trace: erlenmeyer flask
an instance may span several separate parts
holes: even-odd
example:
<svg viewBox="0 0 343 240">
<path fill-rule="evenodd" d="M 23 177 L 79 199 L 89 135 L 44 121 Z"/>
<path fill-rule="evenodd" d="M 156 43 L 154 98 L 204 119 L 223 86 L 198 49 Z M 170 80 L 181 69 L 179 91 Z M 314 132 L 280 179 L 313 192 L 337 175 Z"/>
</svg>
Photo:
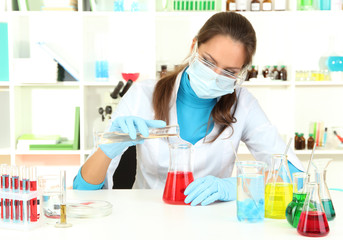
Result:
<svg viewBox="0 0 343 240">
<path fill-rule="evenodd" d="M 192 151 L 191 148 L 191 144 L 187 143 L 172 143 L 174 144 L 169 144 L 170 158 L 168 173 L 163 195 L 163 202 L 170 204 L 179 204 L 177 205 L 185 204 L 184 201 L 186 197 L 184 194 L 186 187 L 194 180 L 192 168 L 192 164 L 191 155 Z"/>
<path fill-rule="evenodd" d="M 292 179 L 291 178 L 287 162 L 287 155 L 279 154 L 272 155 L 271 164 L 266 184 L 265 193 L 265 217 L 268 218 L 281 219 L 285 219 L 285 211 L 288 204 L 292 201 L 293 191 Z"/>
<path fill-rule="evenodd" d="M 319 195 L 318 188 L 319 185 L 316 183 L 307 183 L 307 195 L 303 207 L 297 229 L 298 233 L 305 236 L 312 237 L 319 237 L 326 236 L 329 232 L 329 227 L 326 215 Z"/>
<path fill-rule="evenodd" d="M 332 201 L 328 188 L 326 181 L 326 169 L 330 163 L 331 163 L 332 159 L 324 158 L 322 159 L 313 159 L 312 163 L 315 169 L 315 173 L 316 181 L 319 185 L 319 194 L 322 201 L 322 202 L 327 219 L 329 221 L 334 219 L 336 215 Z"/>
<path fill-rule="evenodd" d="M 289 223 L 294 227 L 296 228 L 298 224 L 300 217 L 303 205 L 306 198 L 306 185 L 309 180 L 309 177 L 307 173 L 301 172 L 295 172 L 297 173 L 293 173 L 293 199 L 291 203 L 289 203 L 286 209 L 286 218 Z"/>
</svg>

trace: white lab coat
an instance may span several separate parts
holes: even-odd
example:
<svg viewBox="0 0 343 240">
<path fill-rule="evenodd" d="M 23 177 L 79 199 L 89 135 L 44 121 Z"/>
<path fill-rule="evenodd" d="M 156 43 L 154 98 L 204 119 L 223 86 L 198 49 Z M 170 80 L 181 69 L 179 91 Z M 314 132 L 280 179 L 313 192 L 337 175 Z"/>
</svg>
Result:
<svg viewBox="0 0 343 240">
<path fill-rule="evenodd" d="M 237 122 L 232 125 L 234 130 L 233 135 L 229 138 L 232 132 L 232 128 L 228 128 L 212 143 L 204 143 L 202 138 L 193 147 L 193 174 L 195 178 L 211 175 L 221 178 L 227 178 L 231 176 L 234 165 L 235 157 L 229 139 L 231 140 L 237 151 L 240 141 L 244 142 L 256 160 L 269 162 L 272 154 L 283 153 L 286 147 L 275 126 L 270 123 L 257 101 L 245 88 L 241 87 L 236 90 L 239 95 L 239 99 L 235 115 Z M 133 188 L 144 189 L 163 189 L 166 181 L 169 163 L 169 153 L 168 142 L 164 139 L 150 139 L 141 144 L 137 145 L 137 168 L 136 179 Z M 146 119 L 154 119 L 154 113 L 152 105 L 152 97 L 156 80 L 146 80 L 135 82 L 119 103 L 111 119 L 121 116 L 136 116 Z M 177 93 L 180 83 L 182 73 L 180 73 L 177 78 L 171 100 L 170 119 L 170 125 L 174 125 L 178 123 L 177 119 L 176 102 Z M 104 188 L 112 189 L 113 183 L 112 177 L 119 163 L 121 156 L 116 156 L 110 163 L 105 181 Z M 288 153 L 288 158 L 294 166 L 303 171 L 302 164 L 291 149 Z M 218 125 L 215 124 L 213 130 L 209 133 L 208 137 L 214 137 L 218 131 Z"/>
</svg>

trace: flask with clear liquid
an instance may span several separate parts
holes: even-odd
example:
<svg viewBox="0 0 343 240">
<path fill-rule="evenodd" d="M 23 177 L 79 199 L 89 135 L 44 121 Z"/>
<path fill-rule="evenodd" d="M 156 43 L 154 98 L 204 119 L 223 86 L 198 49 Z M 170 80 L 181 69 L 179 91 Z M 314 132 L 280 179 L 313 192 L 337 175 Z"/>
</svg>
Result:
<svg viewBox="0 0 343 240">
<path fill-rule="evenodd" d="M 265 194 L 265 218 L 282 219 L 286 219 L 285 212 L 288 205 L 292 200 L 293 194 L 293 186 L 287 162 L 287 155 L 281 154 L 273 154 L 272 157 L 271 166 L 266 183 Z"/>
<path fill-rule="evenodd" d="M 314 159 L 312 162 L 313 167 L 314 165 L 315 171 L 315 179 L 319 186 L 319 193 L 324 210 L 328 221 L 329 221 L 333 220 L 336 216 L 336 215 L 331 197 L 328 188 L 326 181 L 326 175 L 327 171 L 326 170 L 329 164 L 331 163 L 332 159 L 327 158 L 323 158 L 321 159 Z"/>
<path fill-rule="evenodd" d="M 131 138 L 128 133 L 116 132 L 98 132 L 94 133 L 95 137 L 96 147 L 101 144 L 106 144 L 122 142 L 133 141 L 137 141 L 145 139 L 165 138 L 168 137 L 179 137 L 179 126 L 177 125 L 171 125 L 161 128 L 150 128 L 149 131 L 149 136 L 145 137 L 138 132 L 135 140 L 131 139 Z"/>
</svg>

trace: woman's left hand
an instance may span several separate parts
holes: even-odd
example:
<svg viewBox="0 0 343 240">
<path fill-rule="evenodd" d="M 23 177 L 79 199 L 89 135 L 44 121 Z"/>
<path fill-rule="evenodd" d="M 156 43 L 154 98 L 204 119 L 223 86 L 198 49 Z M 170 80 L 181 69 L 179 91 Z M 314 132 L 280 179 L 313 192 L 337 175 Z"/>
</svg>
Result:
<svg viewBox="0 0 343 240">
<path fill-rule="evenodd" d="M 210 204 L 218 200 L 222 201 L 226 201 L 235 200 L 237 196 L 237 178 L 229 178 L 223 179 L 212 176 L 205 176 L 207 177 L 200 178 L 195 180 L 189 184 L 184 193 L 187 196 L 184 202 L 187 204 L 191 202 L 191 206 L 195 206 L 201 203 L 202 207 L 203 206 Z"/>
</svg>

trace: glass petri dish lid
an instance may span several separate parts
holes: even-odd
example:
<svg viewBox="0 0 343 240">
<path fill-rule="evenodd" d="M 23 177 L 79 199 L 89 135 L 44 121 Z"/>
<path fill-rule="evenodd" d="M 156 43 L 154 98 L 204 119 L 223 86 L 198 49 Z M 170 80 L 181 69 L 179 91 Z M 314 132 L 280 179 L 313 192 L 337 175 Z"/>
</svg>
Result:
<svg viewBox="0 0 343 240">
<path fill-rule="evenodd" d="M 102 217 L 110 215 L 112 212 L 112 204 L 106 201 L 96 200 L 92 200 L 88 201 L 78 201 L 67 203 L 67 216 L 73 218 L 91 218 Z"/>
</svg>

